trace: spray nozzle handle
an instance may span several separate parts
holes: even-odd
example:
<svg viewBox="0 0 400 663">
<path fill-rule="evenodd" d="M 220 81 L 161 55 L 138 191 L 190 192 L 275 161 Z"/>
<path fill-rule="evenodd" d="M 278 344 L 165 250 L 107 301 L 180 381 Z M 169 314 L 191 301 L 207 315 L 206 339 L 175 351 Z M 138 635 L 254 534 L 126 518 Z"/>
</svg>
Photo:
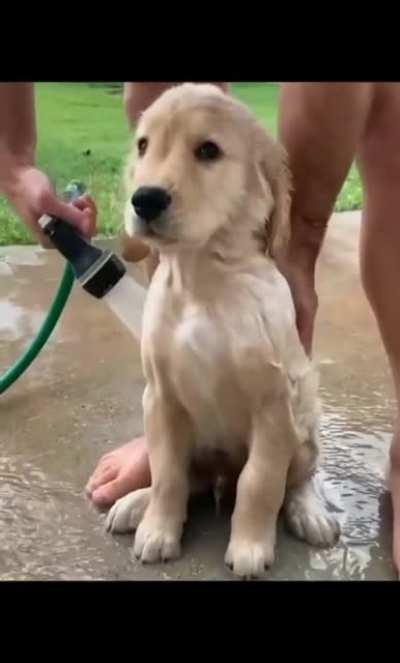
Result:
<svg viewBox="0 0 400 663">
<path fill-rule="evenodd" d="M 102 250 L 94 246 L 83 238 L 77 230 L 69 223 L 54 217 L 47 217 L 44 221 L 42 216 L 41 222 L 43 233 L 50 238 L 53 244 L 63 256 L 67 259 L 71 266 L 77 279 L 81 280 L 93 264 L 100 259 L 103 254 Z"/>
<path fill-rule="evenodd" d="M 87 270 L 90 265 L 97 260 L 102 254 L 101 250 L 93 246 L 80 235 L 79 231 L 70 224 L 58 218 L 47 215 L 44 215 L 38 220 L 44 234 L 50 238 L 53 244 L 58 250 L 70 263 L 72 267 L 76 278 L 80 280 Z M 73 180 L 68 184 L 63 193 L 63 197 L 65 201 L 71 203 L 84 193 L 86 189 L 85 184 Z"/>
<path fill-rule="evenodd" d="M 85 290 L 97 298 L 101 298 L 114 287 L 126 272 L 126 268 L 120 259 L 108 250 L 103 250 L 93 245 L 82 237 L 78 230 L 70 224 L 61 219 L 44 215 L 39 220 L 43 233 L 50 238 L 53 244 L 70 264 L 75 275 Z M 65 191 L 65 196 L 70 202 L 84 192 L 84 186 L 78 183 L 71 183 Z"/>
</svg>

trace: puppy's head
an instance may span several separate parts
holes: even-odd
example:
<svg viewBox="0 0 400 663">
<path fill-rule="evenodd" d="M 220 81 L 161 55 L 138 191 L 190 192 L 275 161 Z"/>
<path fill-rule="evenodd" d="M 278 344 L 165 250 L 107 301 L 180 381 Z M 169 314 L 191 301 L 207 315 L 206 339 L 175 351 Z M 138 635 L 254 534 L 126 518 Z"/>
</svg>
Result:
<svg viewBox="0 0 400 663">
<path fill-rule="evenodd" d="M 246 107 L 230 98 L 214 86 L 201 84 L 184 84 L 168 90 L 143 114 L 137 130 L 135 144 L 127 164 L 125 179 L 127 198 L 125 213 L 125 232 L 130 237 L 137 235 L 153 246 L 160 249 L 170 246 L 206 244 L 220 229 L 229 227 L 233 233 L 248 224 L 250 233 L 264 233 L 269 250 L 272 255 L 285 236 L 288 225 L 288 181 L 283 150 L 268 136 Z"/>
</svg>

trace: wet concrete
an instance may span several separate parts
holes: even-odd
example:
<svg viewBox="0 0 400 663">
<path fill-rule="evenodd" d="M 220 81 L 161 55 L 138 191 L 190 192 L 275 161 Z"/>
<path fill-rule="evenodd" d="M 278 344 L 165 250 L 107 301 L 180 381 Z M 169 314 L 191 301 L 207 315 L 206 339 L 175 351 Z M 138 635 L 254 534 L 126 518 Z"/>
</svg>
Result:
<svg viewBox="0 0 400 663">
<path fill-rule="evenodd" d="M 231 575 L 222 562 L 229 534 L 229 513 L 216 515 L 212 504 L 207 498 L 194 504 L 184 539 L 182 560 L 165 565 L 143 566 L 131 559 L 131 536 L 112 537 L 103 533 L 103 517 L 88 504 L 82 489 L 99 456 L 141 432 L 141 398 L 143 383 L 137 342 L 105 306 L 76 288 L 50 341 L 26 374 L 0 400 L 0 580 L 103 579 L 231 579 Z M 323 470 L 344 531 L 340 541 L 332 550 L 317 550 L 293 539 L 280 524 L 276 562 L 267 579 L 361 579 L 376 580 L 396 578 L 391 562 L 390 503 L 385 484 L 387 456 L 395 408 L 389 370 L 375 322 L 360 287 L 358 268 L 359 213 L 334 216 L 320 261 L 318 278 L 320 302 L 315 353 L 321 367 L 321 393 L 324 409 L 322 432 L 324 452 Z M 0 373 L 10 365 L 36 333 L 60 279 L 62 260 L 54 253 L 35 248 L 0 248 Z"/>
</svg>

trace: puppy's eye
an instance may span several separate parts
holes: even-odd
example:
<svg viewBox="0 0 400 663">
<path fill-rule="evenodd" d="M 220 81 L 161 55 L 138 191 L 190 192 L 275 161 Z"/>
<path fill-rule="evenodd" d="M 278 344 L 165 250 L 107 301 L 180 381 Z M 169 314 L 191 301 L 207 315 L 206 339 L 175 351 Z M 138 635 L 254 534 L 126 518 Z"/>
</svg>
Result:
<svg viewBox="0 0 400 663">
<path fill-rule="evenodd" d="M 201 161 L 213 161 L 217 159 L 222 156 L 222 152 L 218 145 L 211 141 L 205 141 L 200 145 L 196 148 L 195 153 L 196 158 Z"/>
<path fill-rule="evenodd" d="M 139 139 L 137 145 L 139 156 L 144 156 L 148 146 L 148 139 L 144 137 L 143 137 Z"/>
</svg>

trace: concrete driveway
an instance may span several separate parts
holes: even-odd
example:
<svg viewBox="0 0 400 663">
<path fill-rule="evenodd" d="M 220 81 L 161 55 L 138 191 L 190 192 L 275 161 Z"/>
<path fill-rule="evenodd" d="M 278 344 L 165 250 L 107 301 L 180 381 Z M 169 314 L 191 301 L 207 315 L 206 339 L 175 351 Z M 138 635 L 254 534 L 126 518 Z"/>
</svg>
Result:
<svg viewBox="0 0 400 663">
<path fill-rule="evenodd" d="M 103 517 L 88 504 L 82 489 L 100 455 L 142 432 L 141 398 L 143 386 L 138 344 L 108 309 L 76 287 L 53 336 L 29 371 L 0 399 L 0 580 L 121 579 L 172 579 L 228 580 L 232 577 L 222 562 L 229 532 L 229 513 L 216 516 L 212 502 L 206 498 L 194 504 L 184 539 L 182 560 L 164 565 L 142 566 L 131 558 L 131 536 L 112 537 L 103 533 Z M 294 539 L 280 526 L 275 566 L 265 578 L 277 580 L 364 579 L 372 580 L 395 579 L 390 552 L 390 501 L 384 484 L 392 421 L 395 411 L 389 370 L 375 323 L 359 284 L 357 250 L 360 215 L 354 212 L 334 216 L 319 265 L 318 284 L 320 302 L 315 353 L 320 364 L 323 407 L 324 472 L 343 527 L 343 536 L 332 550 L 316 550 Z M 35 334 L 58 284 L 63 264 L 56 252 L 46 252 L 34 247 L 0 248 L 0 373 L 8 367 Z"/>
</svg>

